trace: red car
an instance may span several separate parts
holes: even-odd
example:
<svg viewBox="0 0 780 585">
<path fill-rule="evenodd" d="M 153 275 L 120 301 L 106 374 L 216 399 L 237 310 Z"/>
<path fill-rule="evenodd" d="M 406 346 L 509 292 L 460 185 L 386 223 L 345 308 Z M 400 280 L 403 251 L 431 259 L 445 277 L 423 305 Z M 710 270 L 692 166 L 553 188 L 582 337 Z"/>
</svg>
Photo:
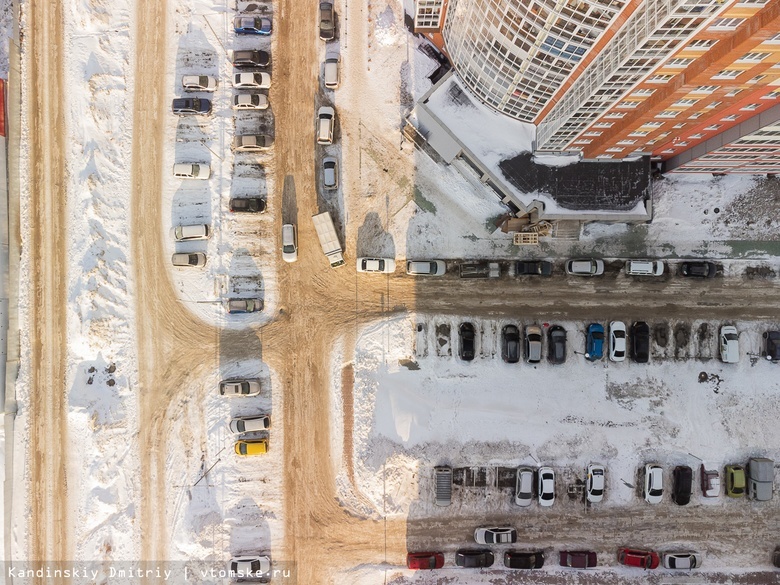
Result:
<svg viewBox="0 0 780 585">
<path fill-rule="evenodd" d="M 430 552 L 421 552 L 413 553 L 409 552 L 407 556 L 407 568 L 415 570 L 440 569 L 444 564 L 444 557 L 442 553 Z"/>
<path fill-rule="evenodd" d="M 583 569 L 595 567 L 597 564 L 597 556 L 595 552 L 589 551 L 561 551 L 559 554 L 559 562 L 560 566 L 574 568 Z"/>
<path fill-rule="evenodd" d="M 657 553 L 650 551 L 645 551 L 625 548 L 618 551 L 618 562 L 624 565 L 646 569 L 654 569 L 658 567 L 660 561 L 659 556 Z"/>
</svg>

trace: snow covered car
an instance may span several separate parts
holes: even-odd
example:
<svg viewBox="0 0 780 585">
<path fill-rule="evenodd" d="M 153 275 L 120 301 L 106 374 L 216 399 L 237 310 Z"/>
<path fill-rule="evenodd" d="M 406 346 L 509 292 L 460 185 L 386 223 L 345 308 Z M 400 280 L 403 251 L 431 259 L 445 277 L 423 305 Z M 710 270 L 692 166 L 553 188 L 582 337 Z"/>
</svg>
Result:
<svg viewBox="0 0 780 585">
<path fill-rule="evenodd" d="M 206 254 L 199 252 L 195 253 L 174 253 L 172 256 L 172 264 L 176 267 L 203 267 L 206 263 Z"/>
<path fill-rule="evenodd" d="M 700 471 L 701 490 L 704 497 L 718 497 L 720 493 L 720 479 L 718 469 L 710 470 L 706 469 L 704 464 L 701 464 Z"/>
<path fill-rule="evenodd" d="M 541 467 L 538 472 L 538 496 L 539 504 L 542 506 L 548 507 L 553 505 L 555 500 L 554 485 L 554 481 L 555 477 L 553 468 L 548 467 Z"/>
<path fill-rule="evenodd" d="M 738 332 L 736 327 L 728 325 L 726 326 L 722 326 L 720 330 L 720 354 L 721 360 L 725 363 L 737 363 L 739 360 L 739 349 Z"/>
<path fill-rule="evenodd" d="M 369 273 L 393 273 L 395 270 L 395 260 L 391 258 L 377 258 L 359 257 L 356 261 L 356 269 L 358 272 Z"/>
<path fill-rule="evenodd" d="M 241 580 L 260 580 L 266 578 L 270 570 L 270 558 L 267 556 L 251 555 L 243 556 L 233 557 L 228 564 L 228 570 L 230 578 Z"/>
<path fill-rule="evenodd" d="M 237 434 L 248 432 L 263 431 L 270 428 L 270 417 L 266 415 L 257 415 L 259 416 L 241 417 L 234 417 L 230 422 L 229 427 L 232 433 Z"/>
<path fill-rule="evenodd" d="M 515 543 L 517 540 L 517 533 L 515 529 L 511 527 L 490 527 L 486 528 L 477 528 L 474 533 L 474 539 L 477 544 L 504 544 Z"/>
<path fill-rule="evenodd" d="M 234 137 L 232 145 L 233 150 L 237 152 L 259 152 L 269 149 L 273 144 L 273 137 L 269 135 L 240 135 Z"/>
<path fill-rule="evenodd" d="M 624 323 L 620 321 L 614 321 L 610 323 L 609 330 L 610 334 L 609 353 L 609 357 L 611 361 L 618 362 L 624 361 L 626 356 L 626 327 Z"/>
<path fill-rule="evenodd" d="M 590 464 L 587 468 L 586 497 L 589 502 L 594 503 L 602 502 L 605 486 L 605 470 L 604 466 L 596 464 Z"/>
<path fill-rule="evenodd" d="M 446 266 L 444 261 L 440 260 L 433 260 L 413 261 L 407 261 L 406 272 L 409 275 L 417 275 L 440 276 L 446 274 Z"/>
<path fill-rule="evenodd" d="M 268 108 L 269 104 L 267 96 L 262 94 L 238 94 L 233 97 L 233 109 L 238 110 L 264 110 Z"/>
<path fill-rule="evenodd" d="M 701 567 L 703 558 L 701 554 L 694 552 L 681 552 L 679 553 L 664 553 L 662 556 L 662 563 L 664 568 L 671 569 L 688 570 Z"/>
<path fill-rule="evenodd" d="M 260 394 L 261 388 L 261 384 L 259 379 L 255 378 L 245 379 L 241 378 L 239 379 L 232 379 L 224 380 L 219 383 L 219 393 L 223 396 L 256 396 Z"/>
<path fill-rule="evenodd" d="M 256 16 L 242 15 L 234 17 L 234 30 L 236 34 L 250 34 L 267 36 L 271 34 L 272 30 L 272 23 L 270 19 Z"/>
<path fill-rule="evenodd" d="M 214 92 L 218 86 L 218 82 L 215 77 L 203 75 L 186 75 L 182 77 L 182 86 L 185 92 L 193 92 L 197 91 Z"/>
<path fill-rule="evenodd" d="M 271 85 L 271 78 L 270 74 L 263 72 L 240 72 L 233 75 L 233 87 L 239 89 L 270 89 Z"/>
<path fill-rule="evenodd" d="M 663 497 L 663 470 L 658 464 L 645 464 L 644 494 L 644 500 L 651 504 L 657 504 L 661 502 Z"/>
</svg>

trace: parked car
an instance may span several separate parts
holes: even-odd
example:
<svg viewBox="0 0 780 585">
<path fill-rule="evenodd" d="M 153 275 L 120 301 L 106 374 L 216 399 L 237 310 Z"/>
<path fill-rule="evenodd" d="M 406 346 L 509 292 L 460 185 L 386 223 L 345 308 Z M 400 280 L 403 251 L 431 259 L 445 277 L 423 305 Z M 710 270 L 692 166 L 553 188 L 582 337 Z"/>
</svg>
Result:
<svg viewBox="0 0 780 585">
<path fill-rule="evenodd" d="M 662 563 L 664 568 L 671 569 L 688 570 L 702 567 L 702 555 L 695 552 L 681 552 L 679 553 L 664 553 L 662 556 Z"/>
<path fill-rule="evenodd" d="M 592 323 L 587 326 L 586 340 L 585 357 L 590 361 L 594 361 L 601 360 L 603 356 L 604 330 L 603 325 L 596 323 Z"/>
<path fill-rule="evenodd" d="M 573 259 L 566 262 L 565 267 L 567 274 L 581 276 L 596 276 L 604 274 L 604 264 L 602 260 L 598 259 Z"/>
<path fill-rule="evenodd" d="M 640 363 L 646 363 L 649 361 L 650 341 L 650 330 L 649 325 L 645 322 L 640 321 L 633 324 L 631 333 L 632 343 L 632 357 L 635 362 Z"/>
<path fill-rule="evenodd" d="M 264 431 L 270 429 L 270 417 L 267 415 L 256 415 L 258 416 L 240 417 L 234 417 L 230 422 L 229 427 L 232 433 L 237 434 L 248 432 Z"/>
<path fill-rule="evenodd" d="M 267 36 L 272 33 L 272 21 L 267 18 L 257 16 L 243 15 L 234 16 L 234 30 L 236 34 L 250 34 Z"/>
<path fill-rule="evenodd" d="M 185 92 L 203 91 L 206 92 L 214 92 L 218 86 L 218 82 L 215 77 L 204 75 L 184 75 L 182 78 L 182 86 Z"/>
<path fill-rule="evenodd" d="M 268 52 L 260 50 L 241 50 L 232 52 L 232 62 L 235 68 L 250 68 L 255 67 L 266 68 L 270 63 L 270 55 Z"/>
<path fill-rule="evenodd" d="M 559 562 L 560 566 L 565 567 L 581 569 L 592 568 L 597 566 L 597 556 L 595 552 L 582 550 L 580 551 L 570 551 L 564 550 L 559 552 Z"/>
<path fill-rule="evenodd" d="M 554 483 L 555 476 L 553 468 L 547 467 L 541 467 L 538 472 L 538 496 L 539 504 L 542 506 L 548 507 L 553 505 L 555 500 Z"/>
<path fill-rule="evenodd" d="M 232 145 L 233 150 L 237 152 L 259 152 L 269 149 L 273 144 L 273 137 L 269 135 L 239 135 L 234 137 Z"/>
<path fill-rule="evenodd" d="M 249 397 L 259 395 L 261 390 L 261 384 L 259 379 L 255 378 L 239 378 L 224 380 L 219 383 L 219 391 L 220 395 L 229 397 L 236 396 L 245 396 Z"/>
<path fill-rule="evenodd" d="M 494 555 L 490 550 L 484 549 L 459 549 L 456 553 L 456 565 L 465 568 L 486 568 L 492 566 L 494 562 Z"/>
<path fill-rule="evenodd" d="M 174 239 L 178 242 L 198 240 L 205 240 L 209 238 L 210 234 L 209 226 L 204 224 L 200 224 L 196 225 L 192 225 L 176 226 L 174 229 Z"/>
<path fill-rule="evenodd" d="M 268 451 L 268 439 L 247 439 L 245 440 L 240 440 L 236 441 L 234 448 L 236 454 L 240 456 L 253 456 L 266 454 Z"/>
<path fill-rule="evenodd" d="M 465 361 L 470 361 L 474 359 L 475 355 L 475 330 L 473 324 L 468 322 L 460 324 L 459 333 L 460 346 L 459 350 L 461 359 Z"/>
<path fill-rule="evenodd" d="M 720 483 L 719 472 L 716 470 L 707 470 L 702 462 L 700 469 L 700 476 L 702 495 L 705 497 L 717 497 L 720 493 Z"/>
<path fill-rule="evenodd" d="M 484 528 L 477 528 L 474 533 L 474 539 L 477 544 L 504 544 L 515 543 L 517 540 L 517 533 L 515 528 L 511 527 L 488 527 Z"/>
<path fill-rule="evenodd" d="M 237 89 L 270 89 L 271 85 L 271 77 L 268 73 L 262 72 L 240 72 L 234 74 L 233 81 L 233 87 Z"/>
<path fill-rule="evenodd" d="M 444 556 L 442 553 L 434 552 L 416 552 L 418 553 L 409 552 L 407 555 L 407 568 L 414 570 L 429 570 L 442 568 L 444 564 Z"/>
<path fill-rule="evenodd" d="M 605 467 L 598 464 L 590 464 L 587 468 L 586 495 L 587 500 L 592 503 L 597 503 L 602 501 L 605 488 Z"/>
<path fill-rule="evenodd" d="M 260 311 L 264 308 L 264 303 L 262 299 L 230 299 L 225 303 L 225 307 L 228 314 L 236 314 L 251 313 Z"/>
<path fill-rule="evenodd" d="M 327 41 L 333 40 L 335 36 L 335 16 L 333 4 L 330 2 L 320 2 L 319 7 L 319 12 L 320 16 L 319 21 L 319 33 L 320 39 Z"/>
<path fill-rule="evenodd" d="M 562 326 L 554 325 L 548 329 L 548 359 L 551 364 L 561 364 L 565 363 L 566 357 L 566 343 L 567 335 L 565 330 Z"/>
<path fill-rule="evenodd" d="M 269 104 L 267 96 L 263 94 L 254 94 L 242 93 L 233 96 L 233 109 L 238 110 L 264 110 L 268 108 Z"/>
<path fill-rule="evenodd" d="M 625 266 L 626 275 L 633 276 L 661 276 L 664 272 L 664 265 L 662 261 L 652 260 L 629 260 Z"/>
<path fill-rule="evenodd" d="M 704 278 L 711 278 L 715 277 L 717 271 L 717 267 L 714 263 L 706 261 L 691 261 L 687 262 L 683 262 L 680 267 L 680 274 L 685 277 Z"/>
<path fill-rule="evenodd" d="M 229 209 L 231 212 L 254 213 L 262 213 L 266 211 L 266 203 L 264 199 L 260 198 L 253 198 L 231 198 L 229 202 Z"/>
<path fill-rule="evenodd" d="M 228 565 L 229 577 L 250 580 L 260 580 L 266 578 L 270 570 L 270 558 L 267 556 L 250 555 L 246 556 L 240 556 L 232 558 Z"/>
<path fill-rule="evenodd" d="M 780 547 L 777 547 L 773 553 L 772 559 L 772 563 L 774 567 L 780 568 Z"/>
<path fill-rule="evenodd" d="M 517 261 L 515 266 L 516 270 L 515 271 L 517 276 L 532 275 L 547 276 L 551 276 L 553 266 L 552 262 L 546 261 Z"/>
<path fill-rule="evenodd" d="M 532 468 L 526 467 L 521 467 L 517 469 L 516 479 L 515 502 L 518 506 L 527 507 L 531 505 L 533 497 L 533 481 L 534 477 Z"/>
<path fill-rule="evenodd" d="M 727 465 L 725 468 L 726 494 L 728 497 L 739 498 L 744 496 L 746 487 L 746 478 L 744 468 L 739 465 Z"/>
<path fill-rule="evenodd" d="M 517 363 L 520 358 L 520 340 L 519 329 L 514 325 L 505 325 L 502 330 L 502 359 L 508 363 Z"/>
<path fill-rule="evenodd" d="M 440 260 L 428 260 L 412 261 L 407 261 L 406 272 L 409 275 L 417 275 L 440 276 L 446 274 L 446 265 L 444 261 Z"/>
<path fill-rule="evenodd" d="M 325 87 L 329 89 L 337 89 L 340 84 L 340 55 L 327 55 L 324 65 L 323 78 Z"/>
<path fill-rule="evenodd" d="M 359 257 L 356 261 L 356 268 L 358 272 L 373 273 L 393 273 L 395 270 L 395 260 L 391 258 L 377 258 Z"/>
<path fill-rule="evenodd" d="M 644 492 L 644 500 L 651 504 L 657 504 L 661 502 L 663 497 L 663 470 L 658 464 L 645 464 Z"/>
<path fill-rule="evenodd" d="M 535 364 L 540 362 L 542 357 L 542 329 L 536 325 L 530 325 L 525 328 L 524 344 L 525 352 L 525 358 L 527 363 Z"/>
<path fill-rule="evenodd" d="M 333 190 L 338 188 L 339 181 L 338 172 L 338 162 L 336 157 L 323 157 L 323 187 L 327 190 Z"/>
<path fill-rule="evenodd" d="M 522 551 L 507 550 L 504 554 L 504 566 L 513 569 L 535 569 L 542 568 L 544 564 L 544 555 L 543 551 L 524 552 Z"/>
<path fill-rule="evenodd" d="M 623 565 L 647 569 L 653 569 L 657 568 L 660 562 L 659 555 L 655 552 L 627 548 L 623 548 L 618 551 L 618 562 Z"/>
<path fill-rule="evenodd" d="M 285 262 L 290 263 L 297 261 L 298 252 L 297 251 L 297 232 L 295 224 L 284 224 L 282 227 L 282 258 Z"/>
<path fill-rule="evenodd" d="M 738 332 L 735 326 L 728 325 L 720 327 L 720 356 L 722 361 L 726 363 L 737 363 L 739 360 L 739 349 Z"/>
<path fill-rule="evenodd" d="M 765 346 L 764 355 L 768 361 L 780 361 L 780 331 L 769 331 L 763 333 L 763 338 L 765 341 Z"/>
<path fill-rule="evenodd" d="M 693 473 L 691 468 L 687 466 L 676 466 L 673 471 L 673 483 L 672 500 L 679 506 L 687 505 L 690 501 L 692 489 Z"/>
<path fill-rule="evenodd" d="M 626 327 L 624 323 L 620 321 L 614 321 L 610 323 L 609 330 L 610 334 L 609 355 L 609 360 L 616 362 L 621 362 L 625 360 L 626 352 Z"/>
<path fill-rule="evenodd" d="M 334 108 L 327 106 L 323 106 L 319 108 L 317 118 L 317 143 L 321 145 L 332 145 L 335 125 L 335 112 Z"/>
<path fill-rule="evenodd" d="M 212 109 L 211 101 L 207 99 L 194 97 L 196 98 L 174 98 L 172 102 L 172 110 L 173 114 L 181 116 L 190 115 L 203 115 L 210 114 Z"/>
<path fill-rule="evenodd" d="M 195 253 L 174 253 L 172 256 L 172 264 L 176 267 L 203 267 L 206 263 L 206 254 L 199 252 Z"/>
<path fill-rule="evenodd" d="M 206 163 L 176 163 L 173 167 L 173 174 L 175 178 L 184 179 L 189 179 L 206 180 L 210 178 L 210 165 Z"/>
</svg>

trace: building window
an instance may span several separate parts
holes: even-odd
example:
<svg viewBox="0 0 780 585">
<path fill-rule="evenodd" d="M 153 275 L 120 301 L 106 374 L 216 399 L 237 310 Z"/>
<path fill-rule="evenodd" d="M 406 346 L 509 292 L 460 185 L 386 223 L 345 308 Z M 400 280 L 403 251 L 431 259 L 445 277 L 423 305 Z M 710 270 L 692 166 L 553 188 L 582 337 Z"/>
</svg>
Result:
<svg viewBox="0 0 780 585">
<path fill-rule="evenodd" d="M 709 30 L 718 31 L 729 31 L 734 30 L 746 19 L 740 18 L 723 18 L 715 20 L 709 27 Z"/>
<path fill-rule="evenodd" d="M 742 111 L 754 111 L 760 108 L 761 104 L 754 103 L 746 105 L 739 109 Z"/>
<path fill-rule="evenodd" d="M 710 78 L 712 79 L 735 79 L 743 72 L 742 70 L 726 69 L 727 70 L 722 70 L 715 75 Z"/>
<path fill-rule="evenodd" d="M 718 42 L 715 40 L 703 39 L 699 39 L 693 41 L 687 45 L 686 49 L 690 50 L 701 51 L 705 51 L 713 46 Z"/>
<path fill-rule="evenodd" d="M 646 136 L 651 132 L 649 131 L 639 130 L 635 130 L 630 133 L 629 132 L 629 136 L 634 137 L 642 137 Z"/>
<path fill-rule="evenodd" d="M 589 139 L 578 139 L 574 141 L 574 144 L 589 144 L 593 141 Z"/>
<path fill-rule="evenodd" d="M 726 93 L 726 97 L 734 97 L 744 90 L 738 88 L 737 89 L 733 89 Z"/>
<path fill-rule="evenodd" d="M 767 4 L 769 0 L 739 0 L 736 6 L 739 7 L 758 8 L 763 6 Z"/>
<path fill-rule="evenodd" d="M 689 116 L 689 119 L 697 119 L 703 115 L 703 112 L 695 112 Z"/>
<path fill-rule="evenodd" d="M 715 131 L 722 127 L 722 125 L 718 124 L 712 124 L 712 125 L 705 127 L 705 131 Z"/>
<path fill-rule="evenodd" d="M 633 97 L 647 97 L 652 95 L 657 90 L 653 89 L 646 88 L 642 88 L 640 89 L 634 90 L 630 95 Z"/>
<path fill-rule="evenodd" d="M 619 103 L 618 103 L 616 107 L 622 109 L 632 109 L 636 108 L 639 104 L 641 102 L 629 101 L 624 101 Z"/>
<path fill-rule="evenodd" d="M 621 140 L 616 143 L 619 145 L 632 145 L 636 143 L 636 140 Z"/>
<path fill-rule="evenodd" d="M 642 124 L 642 127 L 658 128 L 662 126 L 663 126 L 663 122 L 657 121 L 651 121 Z"/>
<path fill-rule="evenodd" d="M 703 138 L 703 134 L 702 134 L 696 133 L 698 134 L 694 134 L 688 137 L 689 140 L 694 140 Z"/>
<path fill-rule="evenodd" d="M 648 83 L 666 83 L 671 80 L 675 76 L 666 74 L 659 74 L 652 76 L 645 81 Z"/>
<path fill-rule="evenodd" d="M 662 154 L 672 154 L 676 151 L 673 149 L 667 149 L 663 151 L 662 150 Z"/>
<path fill-rule="evenodd" d="M 625 117 L 626 113 L 624 112 L 611 112 L 603 116 L 607 119 L 620 119 L 624 117 Z"/>
<path fill-rule="evenodd" d="M 735 62 L 738 63 L 759 63 L 771 55 L 771 53 L 755 52 L 751 52 L 744 55 Z"/>
<path fill-rule="evenodd" d="M 654 117 L 658 118 L 675 118 L 680 112 L 673 110 L 666 110 L 661 112 Z"/>
<path fill-rule="evenodd" d="M 673 106 L 684 107 L 689 107 L 698 103 L 699 99 L 691 98 L 683 98 L 673 103 Z"/>
<path fill-rule="evenodd" d="M 740 116 L 737 114 L 733 114 L 727 116 L 723 118 L 721 118 L 721 121 L 729 122 L 737 120 Z"/>
<path fill-rule="evenodd" d="M 597 156 L 597 159 L 610 159 L 614 158 L 614 156 L 610 154 L 601 154 Z"/>
<path fill-rule="evenodd" d="M 748 84 L 755 84 L 766 78 L 768 76 L 761 74 L 763 75 L 758 75 L 747 81 Z"/>
<path fill-rule="evenodd" d="M 674 129 L 678 129 L 682 128 L 687 124 L 685 123 L 678 123 L 673 126 Z"/>
<path fill-rule="evenodd" d="M 723 103 L 720 101 L 715 101 L 705 106 L 705 109 L 713 109 L 717 107 Z"/>
<path fill-rule="evenodd" d="M 598 122 L 593 125 L 593 128 L 609 128 L 611 127 L 615 124 L 611 122 Z"/>
<path fill-rule="evenodd" d="M 606 149 L 606 152 L 620 153 L 624 151 L 625 150 L 624 148 L 616 147 L 611 147 Z"/>
<path fill-rule="evenodd" d="M 443 6 L 443 0 L 417 0 L 416 5 L 415 20 L 414 24 L 415 28 L 439 28 L 441 15 Z"/>
<path fill-rule="evenodd" d="M 780 33 L 777 33 L 768 39 L 764 41 L 764 43 L 769 44 L 780 44 Z"/>
<path fill-rule="evenodd" d="M 664 66 L 671 68 L 684 68 L 691 64 L 695 60 L 691 58 L 675 58 L 667 62 Z"/>
<path fill-rule="evenodd" d="M 777 99 L 780 95 L 780 90 L 776 90 L 769 93 L 761 97 L 763 98 L 760 99 Z"/>
<path fill-rule="evenodd" d="M 689 143 L 685 141 L 681 141 L 676 143 L 675 144 L 680 147 L 688 146 Z"/>
<path fill-rule="evenodd" d="M 588 131 L 583 134 L 583 136 L 588 137 L 597 137 L 602 135 L 602 132 L 598 131 Z"/>
<path fill-rule="evenodd" d="M 692 90 L 691 93 L 696 94 L 710 94 L 717 90 L 720 86 L 715 85 L 713 86 L 700 86 Z"/>
</svg>

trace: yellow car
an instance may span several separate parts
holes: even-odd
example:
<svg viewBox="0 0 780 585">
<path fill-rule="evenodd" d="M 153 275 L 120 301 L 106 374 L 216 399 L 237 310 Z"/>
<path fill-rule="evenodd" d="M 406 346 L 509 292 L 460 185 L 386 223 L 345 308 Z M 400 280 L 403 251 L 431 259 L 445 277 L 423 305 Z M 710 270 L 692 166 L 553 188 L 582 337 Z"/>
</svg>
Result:
<svg viewBox="0 0 780 585">
<path fill-rule="evenodd" d="M 255 440 L 240 440 L 235 443 L 235 453 L 240 456 L 252 456 L 266 454 L 268 450 L 268 439 L 257 439 Z"/>
</svg>

